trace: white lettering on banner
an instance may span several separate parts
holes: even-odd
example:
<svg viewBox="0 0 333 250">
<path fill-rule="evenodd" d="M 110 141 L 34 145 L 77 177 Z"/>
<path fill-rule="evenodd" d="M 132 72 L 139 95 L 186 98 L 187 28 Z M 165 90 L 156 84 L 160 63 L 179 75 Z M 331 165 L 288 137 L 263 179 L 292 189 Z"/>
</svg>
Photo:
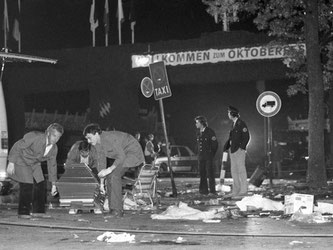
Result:
<svg viewBox="0 0 333 250">
<path fill-rule="evenodd" d="M 293 49 L 297 50 L 305 54 L 306 50 L 305 44 L 300 44 L 279 45 L 273 46 L 263 46 L 246 48 L 246 47 L 239 48 L 225 49 L 212 49 L 201 51 L 191 51 L 181 52 L 165 53 L 149 55 L 132 55 L 132 68 L 147 67 L 154 62 L 160 61 L 164 61 L 165 65 L 172 65 L 170 66 L 193 64 L 215 63 L 222 62 L 231 62 L 245 60 L 272 59 L 279 59 L 288 56 L 290 50 Z"/>
</svg>

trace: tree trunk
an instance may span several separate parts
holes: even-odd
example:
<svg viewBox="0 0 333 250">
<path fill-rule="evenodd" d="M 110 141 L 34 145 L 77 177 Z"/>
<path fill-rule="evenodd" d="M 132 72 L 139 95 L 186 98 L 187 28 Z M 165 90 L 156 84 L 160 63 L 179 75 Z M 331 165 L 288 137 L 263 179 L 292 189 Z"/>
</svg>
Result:
<svg viewBox="0 0 333 250">
<path fill-rule="evenodd" d="M 310 187 L 315 188 L 327 187 L 327 179 L 325 162 L 324 143 L 324 93 L 323 78 L 320 58 L 319 39 L 318 35 L 319 31 L 318 26 L 318 0 L 309 0 L 306 2 L 305 33 L 305 38 L 307 53 L 307 66 L 309 90 L 309 116 L 308 114 L 309 122 L 309 157 L 307 173 L 307 181 Z"/>
</svg>

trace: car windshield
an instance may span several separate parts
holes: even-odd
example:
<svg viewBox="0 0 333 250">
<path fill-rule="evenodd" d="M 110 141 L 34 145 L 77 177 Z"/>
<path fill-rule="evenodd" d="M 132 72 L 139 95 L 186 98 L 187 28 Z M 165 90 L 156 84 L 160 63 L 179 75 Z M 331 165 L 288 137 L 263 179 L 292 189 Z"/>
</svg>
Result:
<svg viewBox="0 0 333 250">
<path fill-rule="evenodd" d="M 189 152 L 187 151 L 185 147 L 179 147 L 179 150 L 182 157 L 190 156 Z"/>
<path fill-rule="evenodd" d="M 171 156 L 175 156 L 178 155 L 178 151 L 176 147 L 171 147 L 171 154 L 170 152 Z"/>
</svg>

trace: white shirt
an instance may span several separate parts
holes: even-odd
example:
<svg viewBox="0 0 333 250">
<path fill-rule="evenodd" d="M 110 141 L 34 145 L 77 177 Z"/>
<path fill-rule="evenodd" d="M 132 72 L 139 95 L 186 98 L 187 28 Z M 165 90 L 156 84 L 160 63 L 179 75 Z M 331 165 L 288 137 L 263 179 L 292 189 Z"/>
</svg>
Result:
<svg viewBox="0 0 333 250">
<path fill-rule="evenodd" d="M 47 144 L 44 154 L 45 157 L 51 149 L 53 145 L 51 144 L 48 145 L 48 139 L 46 139 L 46 146 Z"/>
</svg>

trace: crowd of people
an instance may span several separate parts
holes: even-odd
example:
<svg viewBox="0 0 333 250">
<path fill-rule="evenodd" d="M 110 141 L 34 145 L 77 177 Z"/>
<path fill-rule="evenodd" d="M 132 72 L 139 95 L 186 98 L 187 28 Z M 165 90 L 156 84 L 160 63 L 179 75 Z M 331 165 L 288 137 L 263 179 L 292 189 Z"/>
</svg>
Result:
<svg viewBox="0 0 333 250">
<path fill-rule="evenodd" d="M 154 141 L 154 135 L 150 134 L 143 140 L 139 131 L 134 135 L 118 131 L 103 131 L 98 123 L 87 124 L 83 131 L 83 139 L 74 143 L 67 155 L 66 165 L 82 163 L 88 167 L 100 185 L 100 192 L 106 194 L 109 206 L 109 216 L 118 218 L 123 216 L 122 177 L 131 168 L 139 168 L 144 164 L 153 164 L 157 156 L 162 153 L 161 144 Z M 41 162 L 47 162 L 49 180 L 52 184 L 51 195 L 57 194 L 56 182 L 57 178 L 57 164 L 56 160 L 58 149 L 56 144 L 64 132 L 63 126 L 57 123 L 53 123 L 46 129 L 45 133 L 39 132 L 29 132 L 13 145 L 9 153 L 7 171 L 10 177 L 19 183 L 19 201 L 18 214 L 19 218 L 46 217 L 45 210 L 46 182 L 41 167 Z M 228 111 L 228 117 L 233 123 L 228 139 L 223 148 L 223 152 L 229 152 L 231 161 L 231 172 L 234 183 L 231 197 L 243 196 L 247 194 L 247 179 L 245 165 L 245 151 L 250 137 L 246 124 L 240 118 L 239 112 L 235 107 L 229 106 Z M 207 119 L 203 116 L 198 116 L 194 118 L 197 131 L 198 161 L 200 177 L 199 192 L 203 195 L 216 195 L 213 160 L 218 148 L 218 142 L 214 130 L 208 127 Z"/>
</svg>

